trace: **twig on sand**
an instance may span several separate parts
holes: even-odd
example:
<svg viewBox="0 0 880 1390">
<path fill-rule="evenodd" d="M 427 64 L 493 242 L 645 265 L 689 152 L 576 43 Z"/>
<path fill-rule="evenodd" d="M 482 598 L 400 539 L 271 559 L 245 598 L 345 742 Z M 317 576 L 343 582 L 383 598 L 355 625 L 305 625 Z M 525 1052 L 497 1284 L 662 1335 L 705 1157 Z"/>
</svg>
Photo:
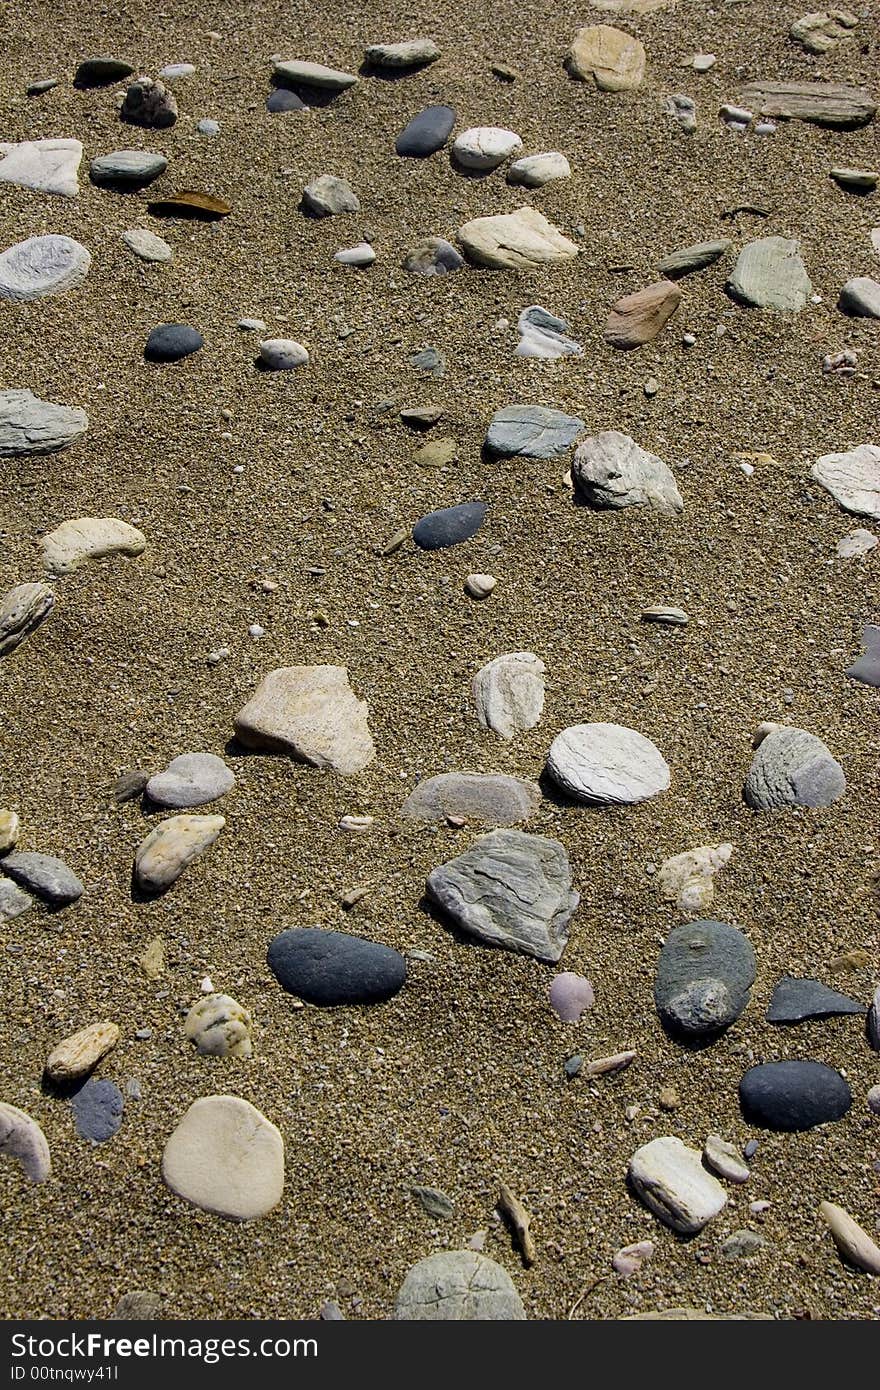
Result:
<svg viewBox="0 0 880 1390">
<path fill-rule="evenodd" d="M 499 1210 L 509 1218 L 520 1247 L 524 1264 L 529 1268 L 536 1260 L 536 1247 L 530 1232 L 530 1218 L 522 1204 L 503 1181 L 500 1185 L 500 1194 L 498 1204 Z"/>
<path fill-rule="evenodd" d="M 606 1277 L 605 1275 L 596 1275 L 590 1279 L 581 1291 L 578 1297 L 572 1305 L 567 1315 L 567 1320 L 574 1320 L 575 1314 L 582 1303 Z"/>
</svg>

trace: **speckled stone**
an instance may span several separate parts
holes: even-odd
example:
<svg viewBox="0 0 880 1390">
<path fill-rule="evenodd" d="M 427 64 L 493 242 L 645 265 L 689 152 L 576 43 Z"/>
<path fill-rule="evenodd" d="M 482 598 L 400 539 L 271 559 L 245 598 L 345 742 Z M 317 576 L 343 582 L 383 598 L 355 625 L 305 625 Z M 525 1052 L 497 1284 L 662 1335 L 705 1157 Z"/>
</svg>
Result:
<svg viewBox="0 0 880 1390">
<path fill-rule="evenodd" d="M 672 1033 L 686 1037 L 711 1036 L 730 1026 L 746 1010 L 755 976 L 756 960 L 754 949 L 741 931 L 728 924 L 711 920 L 700 920 L 673 928 L 660 952 L 654 988 L 654 1001 L 664 1026 Z"/>
<path fill-rule="evenodd" d="M 395 1300 L 394 1320 L 446 1320 L 450 1321 L 493 1320 L 525 1320 L 526 1316 L 521 1300 L 507 1271 L 484 1255 L 469 1251 L 441 1251 L 421 1260 L 409 1270 Z"/>
<path fill-rule="evenodd" d="M 124 1108 L 124 1099 L 118 1086 L 106 1079 L 90 1079 L 73 1096 L 70 1103 L 73 1111 L 76 1131 L 80 1137 L 98 1144 L 106 1142 L 117 1133 L 122 1123 Z"/>
<path fill-rule="evenodd" d="M 84 885 L 61 859 L 48 854 L 24 851 L 11 854 L 0 859 L 0 870 L 19 884 L 55 907 L 60 908 L 78 900 L 84 892 Z"/>
</svg>

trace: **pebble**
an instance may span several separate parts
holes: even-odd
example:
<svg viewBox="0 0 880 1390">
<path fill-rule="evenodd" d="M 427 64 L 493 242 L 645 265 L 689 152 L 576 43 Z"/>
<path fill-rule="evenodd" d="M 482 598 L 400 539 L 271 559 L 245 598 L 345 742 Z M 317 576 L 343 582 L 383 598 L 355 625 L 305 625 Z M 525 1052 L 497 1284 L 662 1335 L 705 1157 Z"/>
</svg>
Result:
<svg viewBox="0 0 880 1390">
<path fill-rule="evenodd" d="M 880 1052 L 880 986 L 878 986 L 873 996 L 866 1023 L 866 1035 L 869 1045 L 876 1051 Z"/>
<path fill-rule="evenodd" d="M 577 801 L 597 805 L 620 805 L 633 804 L 653 797 L 668 789 L 670 782 L 670 768 L 653 742 L 635 730 L 613 723 L 590 723 L 568 727 L 554 739 L 547 756 L 546 770 L 556 785 Z"/>
<path fill-rule="evenodd" d="M 472 573 L 467 576 L 464 582 L 464 591 L 468 596 L 477 601 L 481 601 L 487 598 L 496 589 L 498 580 L 490 574 Z"/>
<path fill-rule="evenodd" d="M 171 323 L 158 326 L 150 332 L 143 354 L 147 360 L 158 363 L 166 363 L 175 362 L 196 352 L 204 345 L 204 338 L 195 328 L 182 324 Z"/>
<path fill-rule="evenodd" d="M 742 249 L 727 283 L 727 289 L 734 298 L 747 305 L 791 312 L 802 311 L 812 293 L 812 286 L 799 253 L 800 245 L 799 241 L 778 236 L 770 236 L 746 244 Z"/>
<path fill-rule="evenodd" d="M 147 77 L 140 77 L 127 88 L 120 115 L 123 121 L 152 129 L 167 129 L 176 122 L 178 113 L 176 99 L 161 81 L 154 81 Z"/>
<path fill-rule="evenodd" d="M 717 56 L 713 54 L 696 53 L 691 60 L 691 65 L 698 73 L 703 73 L 709 70 L 717 63 Z"/>
<path fill-rule="evenodd" d="M 469 1251 L 442 1251 L 426 1257 L 410 1268 L 396 1297 L 393 1320 L 498 1321 L 526 1320 L 526 1314 L 513 1282 L 505 1269 L 484 1255 Z"/>
<path fill-rule="evenodd" d="M 681 1097 L 679 1091 L 673 1086 L 668 1085 L 661 1088 L 658 1095 L 658 1104 L 660 1109 L 667 1112 L 672 1112 L 679 1108 L 681 1104 Z M 637 1104 L 633 1109 L 632 1116 L 628 1115 L 627 1118 L 634 1119 L 640 1108 Z"/>
<path fill-rule="evenodd" d="M 117 804 L 123 804 L 132 800 L 141 795 L 144 791 L 150 778 L 150 773 L 141 769 L 134 769 L 121 774 L 114 785 L 113 792 L 114 798 Z"/>
<path fill-rule="evenodd" d="M 666 626 L 686 626 L 689 621 L 688 614 L 678 608 L 665 605 L 655 605 L 642 611 L 640 616 L 641 621 L 654 623 Z"/>
<path fill-rule="evenodd" d="M 75 289 L 86 279 L 91 265 L 91 256 L 83 245 L 69 237 L 56 235 L 34 236 L 14 245 L 0 255 L 0 299 L 13 302 L 29 301 Z"/>
<path fill-rule="evenodd" d="M 504 269 L 532 269 L 548 263 L 570 260 L 578 254 L 578 247 L 568 239 L 539 212 L 532 207 L 522 207 L 510 213 L 475 218 L 459 228 L 458 238 L 467 256 L 478 265 Z"/>
<path fill-rule="evenodd" d="M 193 753 L 176 756 L 163 771 L 151 777 L 145 787 L 146 794 L 151 801 L 162 807 L 190 808 L 207 804 L 225 795 L 235 784 L 235 775 L 222 759 L 210 753 Z"/>
<path fill-rule="evenodd" d="M 87 1076 L 104 1056 L 114 1048 L 120 1039 L 120 1028 L 112 1021 L 102 1021 L 88 1026 L 56 1045 L 47 1058 L 44 1069 L 45 1076 L 51 1081 L 57 1083 L 67 1083 Z"/>
<path fill-rule="evenodd" d="M 368 725 L 368 708 L 366 702 L 358 699 L 350 687 L 347 669 L 341 665 L 279 667 L 266 675 L 249 701 L 234 717 L 235 735 L 245 747 L 260 751 L 285 753 L 311 766 L 350 775 L 360 772 L 372 761 L 375 751 Z"/>
<path fill-rule="evenodd" d="M 69 197 L 76 197 L 78 193 L 78 170 L 83 152 L 82 142 L 74 139 L 44 139 L 14 143 L 0 142 L 0 181 L 43 192 Z"/>
<path fill-rule="evenodd" d="M 89 419 L 85 411 L 79 408 L 56 405 L 42 400 L 29 390 L 0 390 L 0 457 L 50 453 L 69 447 L 89 428 Z"/>
<path fill-rule="evenodd" d="M 833 374 L 841 378 L 848 378 L 854 375 L 858 364 L 858 355 L 853 349 L 847 349 L 837 353 L 823 355 L 822 362 L 822 369 L 824 374 Z"/>
<path fill-rule="evenodd" d="M 843 1259 L 848 1265 L 872 1274 L 880 1274 L 880 1248 L 843 1208 L 828 1201 L 822 1201 L 819 1207 L 819 1213 L 828 1224 L 835 1244 Z"/>
<path fill-rule="evenodd" d="M 0 1101 L 0 1152 L 18 1161 L 25 1176 L 34 1182 L 40 1183 L 47 1180 L 51 1171 L 51 1161 L 48 1143 L 41 1127 L 30 1115 L 10 1104 Z"/>
<path fill-rule="evenodd" d="M 725 1207 L 728 1196 L 719 1182 L 703 1168 L 699 1151 L 687 1147 L 676 1137 L 664 1136 L 655 1139 L 639 1148 L 630 1160 L 628 1171 L 630 1180 L 637 1194 L 645 1204 L 662 1222 L 681 1234 L 690 1235 L 699 1231 Z"/>
<path fill-rule="evenodd" d="M 584 1062 L 583 1056 L 579 1054 L 574 1054 L 565 1060 L 563 1069 L 567 1078 L 570 1079 L 579 1074 L 583 1066 Z"/>
<path fill-rule="evenodd" d="M 428 778 L 420 782 L 408 796 L 401 809 L 401 815 L 407 819 L 442 821 L 450 817 L 462 817 L 490 827 L 508 826 L 527 821 L 537 809 L 542 799 L 541 788 L 535 783 L 498 773 L 475 773 L 451 772 Z"/>
<path fill-rule="evenodd" d="M 743 933 L 731 925 L 713 920 L 702 919 L 672 928 L 659 955 L 654 987 L 654 1003 L 665 1028 L 679 1038 L 710 1037 L 726 1029 L 741 1016 L 748 1004 L 756 968 L 755 952 Z"/>
<path fill-rule="evenodd" d="M 479 838 L 471 849 L 431 871 L 426 882 L 427 893 L 459 929 L 485 943 L 521 952 L 551 963 L 558 961 L 568 940 L 568 924 L 581 899 L 573 888 L 568 857 L 563 844 L 553 839 L 514 830 L 497 830 Z"/>
<path fill-rule="evenodd" d="M 453 144 L 452 151 L 455 161 L 463 168 L 483 172 L 489 172 L 500 166 L 514 153 L 522 149 L 522 140 L 516 133 L 500 127 L 470 127 L 457 137 Z"/>
<path fill-rule="evenodd" d="M 740 134 L 745 132 L 754 118 L 754 112 L 749 108 L 728 103 L 723 103 L 719 110 L 720 119 L 733 131 Z"/>
<path fill-rule="evenodd" d="M 274 61 L 273 68 L 273 76 L 277 82 L 315 88 L 330 92 L 339 93 L 353 86 L 358 80 L 356 75 L 313 62 L 297 60 Z"/>
<path fill-rule="evenodd" d="M 407 272 L 425 276 L 443 275 L 464 268 L 465 262 L 454 246 L 443 238 L 431 236 L 425 238 L 409 251 L 403 261 L 403 267 Z"/>
<path fill-rule="evenodd" d="M 234 999 L 225 994 L 211 992 L 199 999 L 190 1009 L 186 1017 L 184 1028 L 186 1037 L 194 1043 L 200 1054 L 225 1057 L 249 1058 L 252 1054 L 250 1031 L 252 1020 L 251 1014 Z"/>
<path fill-rule="evenodd" d="M 12 811 L 0 808 L 0 854 L 4 854 L 13 848 L 17 842 L 20 830 L 20 823 L 18 815 Z"/>
<path fill-rule="evenodd" d="M 673 902 L 680 911 L 690 916 L 706 912 L 712 904 L 715 894 L 714 877 L 729 861 L 733 852 L 733 844 L 726 842 L 721 844 L 700 846 L 667 859 L 662 862 L 657 878 L 659 892 L 666 901 Z"/>
<path fill-rule="evenodd" d="M 55 88 L 59 85 L 59 79 L 46 79 L 38 80 L 29 84 L 26 89 L 26 95 L 30 97 L 42 95 Z"/>
<path fill-rule="evenodd" d="M 590 981 L 575 972 L 565 971 L 555 976 L 549 988 L 549 998 L 551 1006 L 560 1019 L 565 1022 L 577 1022 L 585 1011 L 593 1006 L 595 999 L 594 990 Z"/>
<path fill-rule="evenodd" d="M 637 445 L 631 437 L 615 430 L 606 430 L 585 440 L 575 452 L 571 476 L 577 490 L 593 507 L 617 509 L 632 506 L 645 506 L 666 514 L 682 512 L 684 504 L 671 471 L 661 459 Z"/>
<path fill-rule="evenodd" d="M 856 28 L 858 21 L 857 17 L 846 10 L 836 8 L 831 11 L 810 12 L 792 23 L 789 30 L 790 38 L 808 52 L 820 55 L 825 54 L 843 40 L 851 36 L 851 31 Z"/>
<path fill-rule="evenodd" d="M 582 419 L 539 405 L 512 405 L 497 411 L 490 422 L 485 441 L 485 448 L 490 452 L 504 457 L 519 456 L 543 459 L 555 458 L 567 453 L 577 437 L 586 427 Z"/>
<path fill-rule="evenodd" d="M 403 423 L 412 428 L 420 430 L 428 429 L 440 421 L 444 413 L 442 407 L 430 404 L 416 406 L 404 407 L 400 412 L 400 417 Z"/>
<path fill-rule="evenodd" d="M 168 80 L 175 80 L 193 76 L 196 71 L 196 67 L 192 63 L 184 62 L 165 66 L 159 72 L 159 77 Z"/>
<path fill-rule="evenodd" d="M 482 727 L 495 733 L 505 740 L 511 740 L 516 733 L 528 731 L 539 723 L 543 711 L 545 688 L 544 678 L 546 666 L 533 652 L 524 651 L 503 654 L 484 665 L 476 674 L 472 683 L 472 690 L 478 721 Z"/>
<path fill-rule="evenodd" d="M 33 899 L 10 879 L 6 878 L 0 878 L 0 924 L 10 921 L 21 915 L 33 906 Z"/>
<path fill-rule="evenodd" d="M 847 788 L 843 770 L 824 743 L 814 735 L 801 729 L 785 726 L 776 726 L 760 739 L 744 786 L 744 800 L 754 810 L 776 810 L 792 806 L 821 807 L 830 805 L 842 796 Z"/>
<path fill-rule="evenodd" d="M 163 155 L 146 151 L 128 150 L 119 150 L 92 160 L 90 166 L 90 178 L 96 185 L 117 183 L 132 187 L 139 187 L 147 184 L 162 174 L 167 169 L 168 161 Z"/>
<path fill-rule="evenodd" d="M 669 254 L 657 263 L 657 269 L 665 277 L 673 279 L 704 269 L 718 261 L 733 245 L 729 238 L 693 244 Z"/>
<path fill-rule="evenodd" d="M 303 208 L 317 218 L 356 212 L 360 210 L 360 202 L 347 181 L 332 174 L 324 174 L 307 185 L 303 191 Z"/>
<path fill-rule="evenodd" d="M 114 518 L 81 517 L 64 522 L 40 539 L 43 567 L 51 573 L 60 576 L 76 572 L 85 562 L 117 554 L 135 558 L 144 552 L 147 542 L 143 533 L 126 523 Z"/>
<path fill-rule="evenodd" d="M 134 72 L 134 66 L 125 60 L 104 56 L 100 56 L 87 59 L 80 63 L 74 76 L 73 85 L 78 88 L 85 88 L 108 85 L 118 82 Z"/>
<path fill-rule="evenodd" d="M 773 118 L 805 120 L 833 128 L 847 128 L 865 125 L 876 115 L 877 104 L 868 89 L 829 81 L 808 82 L 759 79 L 747 85 L 740 94 L 742 100 L 756 108 L 761 115 Z"/>
<path fill-rule="evenodd" d="M 449 1219 L 454 1213 L 454 1204 L 446 1194 L 435 1188 L 420 1186 L 413 1186 L 410 1190 L 413 1195 L 417 1197 L 425 1211 L 436 1219 Z"/>
<path fill-rule="evenodd" d="M 839 1119 L 849 1110 L 852 1100 L 850 1087 L 840 1073 L 819 1062 L 808 1060 L 790 1060 L 765 1063 L 751 1068 L 742 1078 L 739 1089 L 741 1105 L 746 1122 L 764 1128 L 783 1131 L 801 1131 Z"/>
<path fill-rule="evenodd" d="M 145 893 L 158 894 L 168 889 L 188 866 L 201 856 L 217 838 L 226 823 L 223 817 L 215 815 L 181 815 L 166 819 L 154 827 L 142 841 L 135 854 L 135 879 L 138 887 Z"/>
<path fill-rule="evenodd" d="M 710 1134 L 705 1141 L 703 1152 L 703 1159 L 718 1175 L 731 1182 L 738 1184 L 746 1183 L 750 1176 L 750 1170 L 743 1162 L 733 1144 L 714 1134 Z"/>
<path fill-rule="evenodd" d="M 261 341 L 259 345 L 260 360 L 268 370 L 277 371 L 292 370 L 309 362 L 309 353 L 301 344 L 292 339 L 276 338 Z"/>
<path fill-rule="evenodd" d="M 862 193 L 874 190 L 880 181 L 880 172 L 873 170 L 866 170 L 853 168 L 835 167 L 830 170 L 830 177 L 847 191 Z"/>
<path fill-rule="evenodd" d="M 697 126 L 696 111 L 696 104 L 693 98 L 683 93 L 676 93 L 667 98 L 665 104 L 666 114 L 676 121 L 685 133 L 692 134 L 696 131 Z"/>
<path fill-rule="evenodd" d="M 742 1258 L 749 1259 L 759 1254 L 767 1245 L 766 1239 L 758 1233 L 747 1229 L 742 1229 L 734 1232 L 721 1244 L 720 1251 L 722 1257 L 729 1260 Z"/>
<path fill-rule="evenodd" d="M 682 296 L 681 291 L 674 282 L 664 279 L 620 299 L 613 306 L 609 314 L 604 336 L 606 343 L 620 350 L 631 350 L 652 341 L 677 310 Z"/>
<path fill-rule="evenodd" d="M 165 947 L 161 937 L 154 937 L 148 944 L 139 961 L 140 968 L 147 977 L 154 980 L 160 978 L 165 969 Z"/>
<path fill-rule="evenodd" d="M 440 549 L 461 543 L 470 538 L 480 529 L 487 513 L 486 503 L 475 501 L 430 512 L 421 518 L 413 527 L 412 538 L 420 548 L 428 550 Z"/>
<path fill-rule="evenodd" d="M 870 532 L 862 528 L 856 528 L 838 542 L 836 549 L 836 555 L 842 559 L 862 558 L 876 547 L 878 543 L 878 538 Z"/>
<path fill-rule="evenodd" d="M 266 102 L 267 110 L 271 113 L 282 113 L 292 111 L 309 110 L 307 104 L 295 91 L 282 87 L 277 87 L 269 95 Z"/>
<path fill-rule="evenodd" d="M 866 1097 L 869 1110 L 875 1115 L 880 1116 L 880 1085 L 875 1085 L 869 1089 Z"/>
<path fill-rule="evenodd" d="M 424 371 L 435 377 L 440 377 L 444 375 L 446 363 L 445 355 L 433 347 L 427 347 L 412 354 L 408 359 L 411 366 L 418 370 Z"/>
<path fill-rule="evenodd" d="M 441 51 L 435 42 L 428 38 L 418 38 L 396 43 L 370 45 L 365 50 L 364 59 L 367 64 L 380 68 L 404 69 L 431 63 L 440 57 Z"/>
<path fill-rule="evenodd" d="M 206 118 L 200 120 L 197 124 L 197 130 L 199 134 L 211 137 L 218 135 L 221 129 L 220 123 L 213 119 Z"/>
<path fill-rule="evenodd" d="M 811 470 L 810 476 L 824 487 L 846 511 L 880 522 L 880 446 L 864 444 L 842 453 L 832 453 L 820 457 Z M 2 453 L 2 395 L 0 395 L 0 453 Z"/>
<path fill-rule="evenodd" d="M 253 1105 L 235 1095 L 206 1096 L 192 1103 L 165 1145 L 162 1162 L 162 1175 L 169 1188 L 183 1199 L 204 1210 L 239 1221 L 251 1220 L 265 1215 L 280 1203 L 284 1185 L 284 1141 L 278 1129 Z"/>
<path fill-rule="evenodd" d="M 0 870 L 11 879 L 55 908 L 61 908 L 78 900 L 85 891 L 82 882 L 62 860 L 52 855 L 37 852 L 19 851 L 5 856 L 0 862 Z"/>
<path fill-rule="evenodd" d="M 779 1024 L 791 1024 L 813 1019 L 842 1015 L 865 1014 L 866 1010 L 862 1004 L 814 980 L 785 976 L 775 985 L 766 1016 L 768 1022 Z"/>
<path fill-rule="evenodd" d="M 8 655 L 32 634 L 53 610 L 55 602 L 55 592 L 47 585 L 40 582 L 17 586 L 8 592 L 0 602 L 0 657 Z"/>
<path fill-rule="evenodd" d="M 436 468 L 445 467 L 455 459 L 458 451 L 456 441 L 450 438 L 430 440 L 418 449 L 414 457 L 418 467 Z"/>
<path fill-rule="evenodd" d="M 520 339 L 515 350 L 515 355 L 544 359 L 554 359 L 568 355 L 581 356 L 584 351 L 583 346 L 568 336 L 569 326 L 566 321 L 551 314 L 540 306 L 532 305 L 522 311 L 517 321 L 517 327 Z"/>
<path fill-rule="evenodd" d="M 262 320 L 254 318 L 241 318 L 237 320 L 236 326 L 241 330 L 246 331 L 261 332 L 266 330 L 266 323 Z"/>
<path fill-rule="evenodd" d="M 599 90 L 609 92 L 619 92 L 635 89 L 643 82 L 647 56 L 641 42 L 629 34 L 610 26 L 602 24 L 582 27 L 577 33 L 571 47 L 567 63 L 568 70 L 572 76 L 586 81 L 592 78 Z"/>
<path fill-rule="evenodd" d="M 374 1003 L 389 999 L 399 991 L 406 981 L 407 969 L 405 958 L 390 947 L 342 932 L 312 928 L 298 928 L 284 931 L 274 937 L 268 948 L 267 960 L 270 968 L 284 990 L 311 1004 L 325 1006 Z"/>
<path fill-rule="evenodd" d="M 150 263 L 160 263 L 172 260 L 173 250 L 163 239 L 147 229 L 135 228 L 122 233 L 122 239 L 128 248 L 140 259 Z"/>
<path fill-rule="evenodd" d="M 361 242 L 349 248 L 341 249 L 335 253 L 333 259 L 338 263 L 362 268 L 371 265 L 376 259 L 376 254 L 372 246 L 365 242 Z"/>
<path fill-rule="evenodd" d="M 843 312 L 856 317 L 880 318 L 880 282 L 869 277 L 858 277 L 848 281 L 841 289 L 837 307 Z"/>
<path fill-rule="evenodd" d="M 116 1134 L 121 1126 L 124 1109 L 124 1098 L 118 1086 L 105 1078 L 100 1080 L 90 1079 L 73 1096 L 70 1103 L 73 1112 L 76 1131 L 80 1138 L 99 1144 L 106 1142 Z"/>
<path fill-rule="evenodd" d="M 655 1251 L 655 1245 L 650 1241 L 642 1241 L 635 1244 L 622 1248 L 615 1252 L 611 1262 L 613 1270 L 623 1278 L 627 1279 L 639 1272 L 643 1265 L 651 1259 Z"/>
<path fill-rule="evenodd" d="M 516 160 L 508 169 L 506 177 L 508 183 L 533 188 L 540 188 L 552 181 L 569 178 L 571 174 L 571 168 L 568 159 L 561 152 L 551 151 L 529 156 Z"/>
<path fill-rule="evenodd" d="M 396 152 L 399 156 L 425 158 L 443 148 L 447 142 L 456 121 L 456 114 L 453 108 L 443 105 L 434 105 L 426 108 L 413 117 L 397 138 L 395 146 Z"/>
<path fill-rule="evenodd" d="M 162 1318 L 162 1303 L 159 1295 L 149 1291 L 137 1290 L 123 1294 L 116 1304 L 110 1316 L 112 1320 L 135 1321 L 155 1321 Z"/>
</svg>

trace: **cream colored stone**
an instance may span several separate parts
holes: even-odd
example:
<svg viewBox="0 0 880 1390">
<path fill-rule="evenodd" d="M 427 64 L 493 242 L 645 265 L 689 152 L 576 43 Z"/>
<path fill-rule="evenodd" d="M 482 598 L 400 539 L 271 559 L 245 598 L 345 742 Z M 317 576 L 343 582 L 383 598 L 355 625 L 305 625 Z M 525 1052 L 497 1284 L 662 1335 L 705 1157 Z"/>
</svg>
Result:
<svg viewBox="0 0 880 1390">
<path fill-rule="evenodd" d="M 46 1138 L 39 1124 L 25 1112 L 5 1102 L 0 1102 L 0 1152 L 18 1160 L 26 1176 L 35 1182 L 43 1182 L 49 1177 L 51 1169 L 50 1152 Z"/>
<path fill-rule="evenodd" d="M 54 574 L 65 575 L 77 570 L 88 560 L 103 558 L 112 554 L 121 554 L 132 557 L 140 555 L 146 547 L 146 538 L 139 530 L 116 518 L 102 518 L 85 517 L 66 521 L 40 539 L 45 568 Z"/>
<path fill-rule="evenodd" d="M 726 1206 L 727 1195 L 720 1183 L 702 1165 L 700 1152 L 686 1147 L 678 1137 L 664 1136 L 652 1140 L 640 1148 L 630 1160 L 629 1175 L 637 1194 L 660 1220 L 682 1234 L 693 1234 L 700 1230 Z"/>
<path fill-rule="evenodd" d="M 19 817 L 15 812 L 3 809 L 0 813 L 0 854 L 14 848 L 17 842 L 20 826 Z"/>
<path fill-rule="evenodd" d="M 540 213 L 531 207 L 522 207 L 510 213 L 473 219 L 459 228 L 458 239 L 469 258 L 477 264 L 493 268 L 532 269 L 549 262 L 570 260 L 578 254 L 578 247 L 569 240 Z"/>
<path fill-rule="evenodd" d="M 266 675 L 251 700 L 235 715 L 234 726 L 237 737 L 247 747 L 259 750 L 286 752 L 303 762 L 319 768 L 329 768 L 346 775 L 360 772 L 374 757 L 374 747 L 368 726 L 368 708 L 366 702 L 358 699 L 351 689 L 346 668 L 332 665 L 281 667 Z"/>
<path fill-rule="evenodd" d="M 120 1029 L 114 1022 L 104 1021 L 90 1025 L 59 1043 L 49 1055 L 45 1064 L 45 1075 L 51 1080 L 57 1082 L 68 1082 L 88 1075 L 102 1058 L 119 1043 Z"/>
<path fill-rule="evenodd" d="M 148 944 L 141 956 L 139 962 L 140 967 L 146 976 L 151 979 L 158 979 L 165 971 L 165 946 L 161 937 L 155 937 Z"/>
<path fill-rule="evenodd" d="M 662 897 L 667 901 L 674 902 L 680 911 L 691 917 L 699 917 L 709 909 L 714 899 L 714 875 L 730 861 L 734 846 L 727 842 L 716 845 L 700 846 L 667 859 L 662 863 L 658 876 L 658 886 Z"/>
<path fill-rule="evenodd" d="M 280 1132 L 264 1115 L 246 1100 L 231 1095 L 216 1095 L 194 1101 L 165 1145 L 161 1169 L 166 1183 L 178 1196 L 207 1211 L 241 1221 L 263 1217 L 280 1202 L 284 1184 L 284 1144 Z"/>
<path fill-rule="evenodd" d="M 582 27 L 576 35 L 571 47 L 568 66 L 573 76 L 586 80 L 593 79 L 601 91 L 615 92 L 630 90 L 639 86 L 644 79 L 646 60 L 645 48 L 638 39 L 609 25 L 601 24 Z"/>
<path fill-rule="evenodd" d="M 226 823 L 225 817 L 214 815 L 180 815 L 161 821 L 144 839 L 136 852 L 135 872 L 138 885 L 143 891 L 155 893 L 163 891 L 170 886 L 191 863 L 196 859 L 216 840 Z"/>
<path fill-rule="evenodd" d="M 880 1249 L 873 1239 L 866 1233 L 844 1209 L 828 1201 L 822 1201 L 818 1211 L 828 1224 L 835 1243 L 842 1256 L 852 1265 L 869 1273 L 880 1274 Z"/>
<path fill-rule="evenodd" d="M 211 993 L 197 1001 L 190 1009 L 185 1022 L 185 1036 L 194 1043 L 201 1054 L 247 1058 L 252 1055 L 250 1032 L 253 1017 L 236 1000 L 225 994 Z"/>
</svg>

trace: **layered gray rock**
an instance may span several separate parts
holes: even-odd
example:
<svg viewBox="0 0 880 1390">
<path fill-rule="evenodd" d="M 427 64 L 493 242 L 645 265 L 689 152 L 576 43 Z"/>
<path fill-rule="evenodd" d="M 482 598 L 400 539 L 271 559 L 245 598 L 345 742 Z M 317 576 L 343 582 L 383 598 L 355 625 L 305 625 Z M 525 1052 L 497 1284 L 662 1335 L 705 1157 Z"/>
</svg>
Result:
<svg viewBox="0 0 880 1390">
<path fill-rule="evenodd" d="M 537 405 L 511 405 L 496 412 L 491 420 L 484 444 L 489 452 L 503 456 L 521 456 L 545 459 L 557 457 L 567 452 L 578 436 L 585 428 L 584 421 L 560 411 Z"/>
<path fill-rule="evenodd" d="M 800 242 L 778 236 L 770 236 L 749 243 L 743 247 L 728 281 L 728 291 L 739 301 L 755 307 L 764 307 L 782 311 L 797 312 L 804 308 L 812 292 L 812 286 L 799 253 Z"/>
<path fill-rule="evenodd" d="M 87 430 L 89 422 L 86 412 L 79 408 L 55 405 L 41 400 L 28 390 L 0 390 L 0 457 L 51 453 L 69 446 Z"/>
<path fill-rule="evenodd" d="M 52 234 L 32 237 L 14 245 L 0 255 L 0 299 L 13 302 L 34 300 L 76 288 L 84 281 L 90 269 L 91 257 L 86 248 L 70 237 Z"/>
<path fill-rule="evenodd" d="M 573 481 L 578 491 L 591 505 L 601 508 L 619 509 L 630 506 L 646 506 L 667 514 L 681 512 L 684 504 L 670 469 L 661 459 L 638 446 L 632 438 L 616 430 L 607 430 L 587 439 L 576 450 L 572 470 Z"/>
<path fill-rule="evenodd" d="M 5 656 L 21 644 L 45 619 L 53 609 L 55 601 L 55 593 L 48 585 L 41 583 L 31 583 L 17 586 L 7 593 L 0 603 L 0 656 Z"/>
<path fill-rule="evenodd" d="M 825 807 L 839 799 L 846 791 L 846 779 L 842 768 L 822 740 L 803 729 L 778 725 L 762 738 L 756 750 L 744 787 L 744 796 L 748 805 L 756 810 L 775 810 L 790 806 Z"/>
</svg>

